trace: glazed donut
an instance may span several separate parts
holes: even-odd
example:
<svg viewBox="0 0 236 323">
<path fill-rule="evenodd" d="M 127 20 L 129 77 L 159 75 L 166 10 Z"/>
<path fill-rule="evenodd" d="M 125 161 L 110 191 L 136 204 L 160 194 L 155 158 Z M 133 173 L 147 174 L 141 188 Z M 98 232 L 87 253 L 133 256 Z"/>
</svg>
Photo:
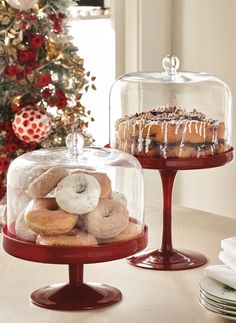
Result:
<svg viewBox="0 0 236 323">
<path fill-rule="evenodd" d="M 98 172 L 89 171 L 80 169 L 75 169 L 77 170 L 73 170 L 69 173 L 73 174 L 77 173 L 81 173 L 85 174 L 90 175 L 96 178 L 96 179 L 99 183 L 101 187 L 101 194 L 100 198 L 106 198 L 110 197 L 112 192 L 111 181 L 107 174 Z"/>
<path fill-rule="evenodd" d="M 33 198 L 42 198 L 44 197 L 54 189 L 63 177 L 64 177 L 68 174 L 67 170 L 61 167 L 51 167 L 45 172 L 37 178 L 29 185 L 28 190 L 28 194 Z"/>
<path fill-rule="evenodd" d="M 97 245 L 97 241 L 95 237 L 92 235 L 88 233 L 86 233 L 80 230 L 74 229 L 73 230 L 64 235 L 49 236 L 45 236 L 39 235 L 36 242 L 37 244 L 51 246 L 60 246 L 73 247 L 88 246 L 92 246 Z"/>
<path fill-rule="evenodd" d="M 100 186 L 97 180 L 92 176 L 85 174 L 70 174 L 62 179 L 57 186 L 55 193 L 55 197 L 57 202 L 61 209 L 67 212 L 78 214 L 84 214 L 90 212 L 95 209 L 98 203 L 101 192 Z"/>
<path fill-rule="evenodd" d="M 127 201 L 126 196 L 122 193 L 116 191 L 112 191 L 112 193 L 110 199 L 118 201 L 123 204 L 123 205 L 127 207 Z"/>
<path fill-rule="evenodd" d="M 15 225 L 15 230 L 17 238 L 21 239 L 22 240 L 32 242 L 36 242 L 36 241 L 38 234 L 33 231 L 26 225 L 24 217 L 24 212 L 22 212 L 18 217 L 16 220 Z"/>
<path fill-rule="evenodd" d="M 31 201 L 25 212 L 24 217 L 27 226 L 33 231 L 42 235 L 57 235 L 66 233 L 70 231 L 75 225 L 77 221 L 77 216 L 74 214 L 68 213 L 59 208 L 56 202 L 55 198 L 45 198 L 43 199 L 35 199 Z"/>
<path fill-rule="evenodd" d="M 127 208 L 121 203 L 117 201 L 110 199 L 101 199 L 96 209 L 89 213 L 84 216 L 84 221 L 85 229 L 99 239 L 107 239 L 112 238 L 116 236 L 122 232 L 127 228 L 129 221 L 129 217 Z"/>
<path fill-rule="evenodd" d="M 142 232 L 142 228 L 141 226 L 131 222 L 130 221 L 126 229 L 122 232 L 116 236 L 114 238 L 110 239 L 99 240 L 99 243 L 110 243 L 119 241 L 124 240 L 129 240 L 134 238 L 138 236 Z"/>
</svg>

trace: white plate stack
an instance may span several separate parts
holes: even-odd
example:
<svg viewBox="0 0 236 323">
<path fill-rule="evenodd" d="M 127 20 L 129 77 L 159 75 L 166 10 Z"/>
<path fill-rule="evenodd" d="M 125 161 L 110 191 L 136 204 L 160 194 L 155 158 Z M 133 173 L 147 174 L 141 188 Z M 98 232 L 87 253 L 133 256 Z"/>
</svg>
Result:
<svg viewBox="0 0 236 323">
<path fill-rule="evenodd" d="M 231 320 L 236 321 L 236 290 L 216 280 L 209 277 L 210 276 L 204 276 L 200 283 L 199 303 L 206 309 L 220 316 Z"/>
</svg>

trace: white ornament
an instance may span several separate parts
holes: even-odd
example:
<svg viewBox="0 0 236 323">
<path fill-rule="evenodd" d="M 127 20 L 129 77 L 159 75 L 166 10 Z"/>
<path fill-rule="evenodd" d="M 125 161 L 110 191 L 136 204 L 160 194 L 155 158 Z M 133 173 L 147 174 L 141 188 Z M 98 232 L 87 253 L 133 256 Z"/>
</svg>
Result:
<svg viewBox="0 0 236 323">
<path fill-rule="evenodd" d="M 37 0 L 6 0 L 7 3 L 12 7 L 19 10 L 28 10 L 32 8 L 33 8 L 33 6 L 39 1 Z"/>
</svg>

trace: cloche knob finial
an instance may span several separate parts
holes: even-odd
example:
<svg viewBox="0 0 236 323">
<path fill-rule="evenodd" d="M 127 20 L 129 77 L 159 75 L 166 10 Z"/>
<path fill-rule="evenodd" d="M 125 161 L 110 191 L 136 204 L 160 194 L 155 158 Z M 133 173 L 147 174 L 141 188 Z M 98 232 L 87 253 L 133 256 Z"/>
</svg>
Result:
<svg viewBox="0 0 236 323">
<path fill-rule="evenodd" d="M 177 71 L 179 67 L 179 60 L 177 56 L 172 55 L 168 55 L 163 59 L 162 64 L 166 74 L 175 74 Z"/>
<path fill-rule="evenodd" d="M 66 138 L 66 145 L 71 155 L 76 156 L 78 156 L 80 152 L 84 145 L 84 139 L 83 135 L 82 135 L 78 132 L 71 132 Z"/>
</svg>

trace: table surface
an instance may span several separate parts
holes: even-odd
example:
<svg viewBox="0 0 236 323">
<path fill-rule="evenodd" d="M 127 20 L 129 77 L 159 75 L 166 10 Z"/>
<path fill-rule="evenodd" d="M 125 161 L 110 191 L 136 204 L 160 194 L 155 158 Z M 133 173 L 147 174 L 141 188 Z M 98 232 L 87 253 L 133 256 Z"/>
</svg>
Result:
<svg viewBox="0 0 236 323">
<path fill-rule="evenodd" d="M 0 276 L 0 323 L 64 323 L 68 322 L 97 323 L 133 323 L 157 323 L 190 323 L 201 323 L 210 322 L 217 323 L 229 321 L 205 310 L 198 304 L 199 282 L 203 276 L 204 266 L 192 269 L 179 271 L 156 271 L 138 268 L 129 265 L 125 259 L 104 263 L 85 265 L 85 282 L 97 282 L 109 284 L 118 288 L 122 291 L 123 299 L 117 304 L 96 310 L 71 312 L 66 312 L 44 309 L 31 304 L 29 299 L 30 293 L 41 287 L 56 283 L 63 283 L 68 281 L 68 267 L 64 265 L 43 264 L 30 262 L 15 258 L 9 255 L 1 247 Z M 220 263 L 218 259 L 221 239 L 236 235 L 236 220 L 195 210 L 173 206 L 173 247 L 198 251 L 206 255 L 208 259 L 207 265 Z M 161 239 L 162 219 L 161 207 L 148 207 L 146 211 L 146 222 L 149 227 L 149 243 L 148 248 L 154 248 L 159 247 Z"/>
</svg>

